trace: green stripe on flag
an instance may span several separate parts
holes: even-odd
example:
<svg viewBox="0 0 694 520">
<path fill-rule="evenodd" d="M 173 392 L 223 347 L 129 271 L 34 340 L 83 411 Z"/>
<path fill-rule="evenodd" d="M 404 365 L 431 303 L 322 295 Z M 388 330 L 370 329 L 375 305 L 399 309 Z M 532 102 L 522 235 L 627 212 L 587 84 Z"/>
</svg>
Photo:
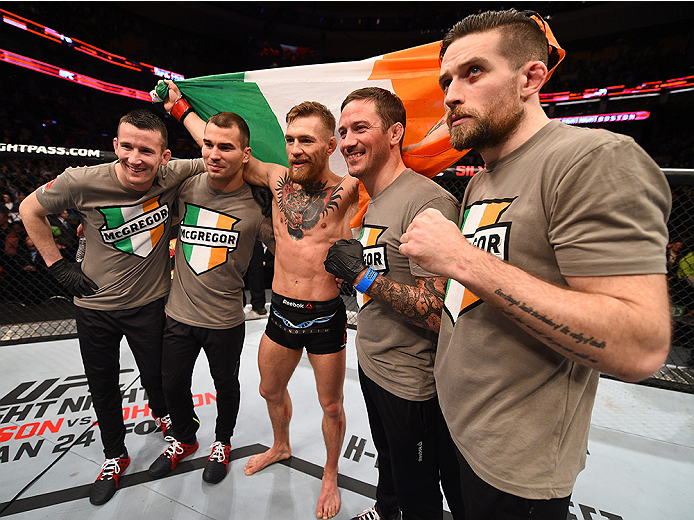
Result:
<svg viewBox="0 0 694 520">
<path fill-rule="evenodd" d="M 183 224 L 190 226 L 193 226 L 197 224 L 198 219 L 200 211 L 200 207 L 190 204 L 186 204 L 186 210 Z"/>
<path fill-rule="evenodd" d="M 127 238 L 116 242 L 114 244 L 115 247 L 122 251 L 130 254 L 134 254 L 134 250 L 131 239 Z"/>
<path fill-rule="evenodd" d="M 273 111 L 256 83 L 245 81 L 245 73 L 232 73 L 175 81 L 176 84 L 199 116 L 205 120 L 219 112 L 228 111 L 237 113 L 244 118 L 249 126 L 251 136 L 250 145 L 255 157 L 263 161 L 288 166 L 286 153 L 284 133 Z"/>
<path fill-rule="evenodd" d="M 118 227 L 125 223 L 125 219 L 121 208 L 115 207 L 117 208 L 99 208 L 99 211 L 105 216 L 106 226 L 109 229 L 113 229 Z M 126 253 L 133 254 L 134 252 L 133 246 L 130 238 L 125 238 L 112 244 L 116 247 L 116 248 Z"/>
<path fill-rule="evenodd" d="M 197 206 L 189 204 L 186 204 L 186 210 L 183 222 L 184 225 L 189 226 L 194 226 L 197 224 L 201 208 Z M 194 246 L 193 245 L 182 242 L 182 250 L 187 261 L 190 263 Z"/>
<path fill-rule="evenodd" d="M 121 208 L 100 208 L 100 210 L 104 216 L 107 224 L 107 228 L 115 228 L 120 226 L 125 223 Z"/>
</svg>

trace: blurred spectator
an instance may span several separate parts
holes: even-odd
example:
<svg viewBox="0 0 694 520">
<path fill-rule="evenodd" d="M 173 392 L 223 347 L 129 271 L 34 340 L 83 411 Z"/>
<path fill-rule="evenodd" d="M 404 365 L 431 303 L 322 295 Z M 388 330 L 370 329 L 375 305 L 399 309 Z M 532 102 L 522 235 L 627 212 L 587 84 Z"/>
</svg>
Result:
<svg viewBox="0 0 694 520">
<path fill-rule="evenodd" d="M 69 215 L 68 210 L 63 210 L 60 214 L 54 215 L 49 215 L 48 219 L 51 226 L 54 238 L 64 249 L 61 252 L 63 256 L 71 260 L 74 260 L 78 245 L 77 228 L 77 223 L 68 221 Z"/>
<path fill-rule="evenodd" d="M 12 195 L 8 192 L 2 194 L 3 203 L 0 209 L 6 214 L 9 221 L 14 222 L 21 221 L 21 218 L 19 214 L 18 204 L 12 200 Z"/>
<path fill-rule="evenodd" d="M 266 302 L 265 289 L 264 246 L 262 242 L 256 240 L 248 268 L 244 277 L 245 286 L 243 294 L 244 308 L 246 304 L 246 297 L 245 290 L 249 290 L 250 295 L 251 310 L 245 314 L 247 319 L 256 319 L 267 316 L 267 311 L 265 307 Z"/>
</svg>

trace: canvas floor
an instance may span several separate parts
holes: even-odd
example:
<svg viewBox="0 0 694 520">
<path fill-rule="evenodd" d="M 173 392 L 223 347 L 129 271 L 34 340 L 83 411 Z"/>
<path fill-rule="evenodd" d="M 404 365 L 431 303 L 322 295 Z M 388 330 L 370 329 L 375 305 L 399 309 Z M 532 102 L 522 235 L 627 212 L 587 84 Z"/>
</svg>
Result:
<svg viewBox="0 0 694 520">
<path fill-rule="evenodd" d="M 126 441 L 132 461 L 121 480 L 121 488 L 109 503 L 96 507 L 88 501 L 89 487 L 99 472 L 103 457 L 76 340 L 62 340 L 0 347 L 0 516 L 34 519 L 71 520 L 107 518 L 312 519 L 319 494 L 325 451 L 320 427 L 321 415 L 311 366 L 304 356 L 288 386 L 294 404 L 291 426 L 292 458 L 248 477 L 242 469 L 250 456 L 272 445 L 272 430 L 265 403 L 258 392 L 257 350 L 266 319 L 246 321 L 246 336 L 240 371 L 242 399 L 233 445 L 229 475 L 217 486 L 202 482 L 201 475 L 213 439 L 215 412 L 214 389 L 204 354 L 199 357 L 194 374 L 193 392 L 201 427 L 198 433 L 201 448 L 167 477 L 156 481 L 147 474 L 148 465 L 168 446 L 156 428 L 145 402 L 132 356 L 124 340 L 121 357 L 124 414 L 129 432 Z M 635 520 L 690 520 L 694 514 L 694 395 L 602 379 L 600 383 L 590 433 L 587 467 L 579 476 L 572 498 L 569 518 L 580 520 L 614 519 Z M 341 510 L 336 519 L 349 519 L 373 504 L 377 478 L 376 459 L 357 376 L 354 331 L 349 329 L 345 389 L 346 433 L 340 465 Z"/>
</svg>

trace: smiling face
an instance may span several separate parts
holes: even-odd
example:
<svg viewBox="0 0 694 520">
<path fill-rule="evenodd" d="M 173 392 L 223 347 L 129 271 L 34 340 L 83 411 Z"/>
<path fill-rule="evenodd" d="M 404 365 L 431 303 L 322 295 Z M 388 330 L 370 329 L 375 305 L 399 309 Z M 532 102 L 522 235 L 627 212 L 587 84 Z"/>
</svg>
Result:
<svg viewBox="0 0 694 520">
<path fill-rule="evenodd" d="M 337 141 L 331 130 L 327 129 L 320 117 L 314 115 L 306 117 L 296 117 L 288 126 L 285 135 L 287 156 L 289 164 L 289 178 L 292 182 L 304 185 L 312 184 L 321 178 L 322 173 L 326 170 L 330 156 L 337 146 Z"/>
<path fill-rule="evenodd" d="M 445 103 L 448 110 L 447 121 L 450 132 L 452 145 L 458 150 L 473 148 L 479 151 L 496 147 L 507 141 L 519 127 L 525 116 L 524 108 L 519 95 L 519 71 L 513 68 L 508 60 L 498 51 L 501 33 L 498 29 L 485 32 L 469 34 L 453 42 L 447 49 L 442 61 L 439 82 L 445 96 Z"/>
<path fill-rule="evenodd" d="M 243 182 L 242 174 L 243 166 L 250 159 L 251 147 L 243 147 L 241 143 L 241 132 L 237 126 L 232 126 L 228 128 L 220 127 L 212 123 L 208 123 L 204 131 L 202 154 L 209 176 L 209 183 L 212 188 L 222 191 L 231 191 L 241 186 Z"/>
<path fill-rule="evenodd" d="M 383 122 L 377 112 L 375 102 L 367 100 L 355 100 L 348 103 L 342 110 L 338 131 L 341 138 L 340 145 L 340 150 L 346 161 L 350 175 L 362 179 L 372 173 L 379 171 L 388 160 L 390 153 L 390 142 L 387 130 L 383 128 Z"/>
<path fill-rule="evenodd" d="M 166 164 L 171 158 L 171 151 L 164 148 L 162 135 L 158 131 L 141 129 L 127 123 L 121 123 L 118 129 L 118 134 L 114 141 L 114 149 L 118 159 L 116 170 L 117 178 L 124 187 L 137 191 L 146 191 L 152 186 L 159 167 Z"/>
</svg>

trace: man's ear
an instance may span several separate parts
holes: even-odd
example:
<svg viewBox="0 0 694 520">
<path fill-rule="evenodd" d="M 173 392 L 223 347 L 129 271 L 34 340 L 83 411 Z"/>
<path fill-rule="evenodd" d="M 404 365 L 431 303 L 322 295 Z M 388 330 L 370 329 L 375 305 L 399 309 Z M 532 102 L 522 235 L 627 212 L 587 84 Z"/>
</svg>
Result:
<svg viewBox="0 0 694 520">
<path fill-rule="evenodd" d="M 252 150 L 251 147 L 246 147 L 244 150 L 243 155 L 243 159 L 242 161 L 245 165 L 250 159 L 252 154 Z"/>
<path fill-rule="evenodd" d="M 548 72 L 547 66 L 542 61 L 532 61 L 525 64 L 522 71 L 521 96 L 526 99 L 540 91 L 546 80 Z"/>
<path fill-rule="evenodd" d="M 170 160 L 172 155 L 171 151 L 168 149 L 166 149 L 163 154 L 161 164 L 162 166 L 167 164 Z"/>
<path fill-rule="evenodd" d="M 404 127 L 401 122 L 396 122 L 391 126 L 389 130 L 391 133 L 390 139 L 393 146 L 398 146 L 404 137 Z"/>
<path fill-rule="evenodd" d="M 117 151 L 118 147 L 118 138 L 116 137 L 113 138 L 113 143 L 114 151 Z"/>
<path fill-rule="evenodd" d="M 328 145 L 328 156 L 332 155 L 335 150 L 336 150 L 338 145 L 338 141 L 336 137 L 334 135 L 329 138 Z"/>
</svg>

